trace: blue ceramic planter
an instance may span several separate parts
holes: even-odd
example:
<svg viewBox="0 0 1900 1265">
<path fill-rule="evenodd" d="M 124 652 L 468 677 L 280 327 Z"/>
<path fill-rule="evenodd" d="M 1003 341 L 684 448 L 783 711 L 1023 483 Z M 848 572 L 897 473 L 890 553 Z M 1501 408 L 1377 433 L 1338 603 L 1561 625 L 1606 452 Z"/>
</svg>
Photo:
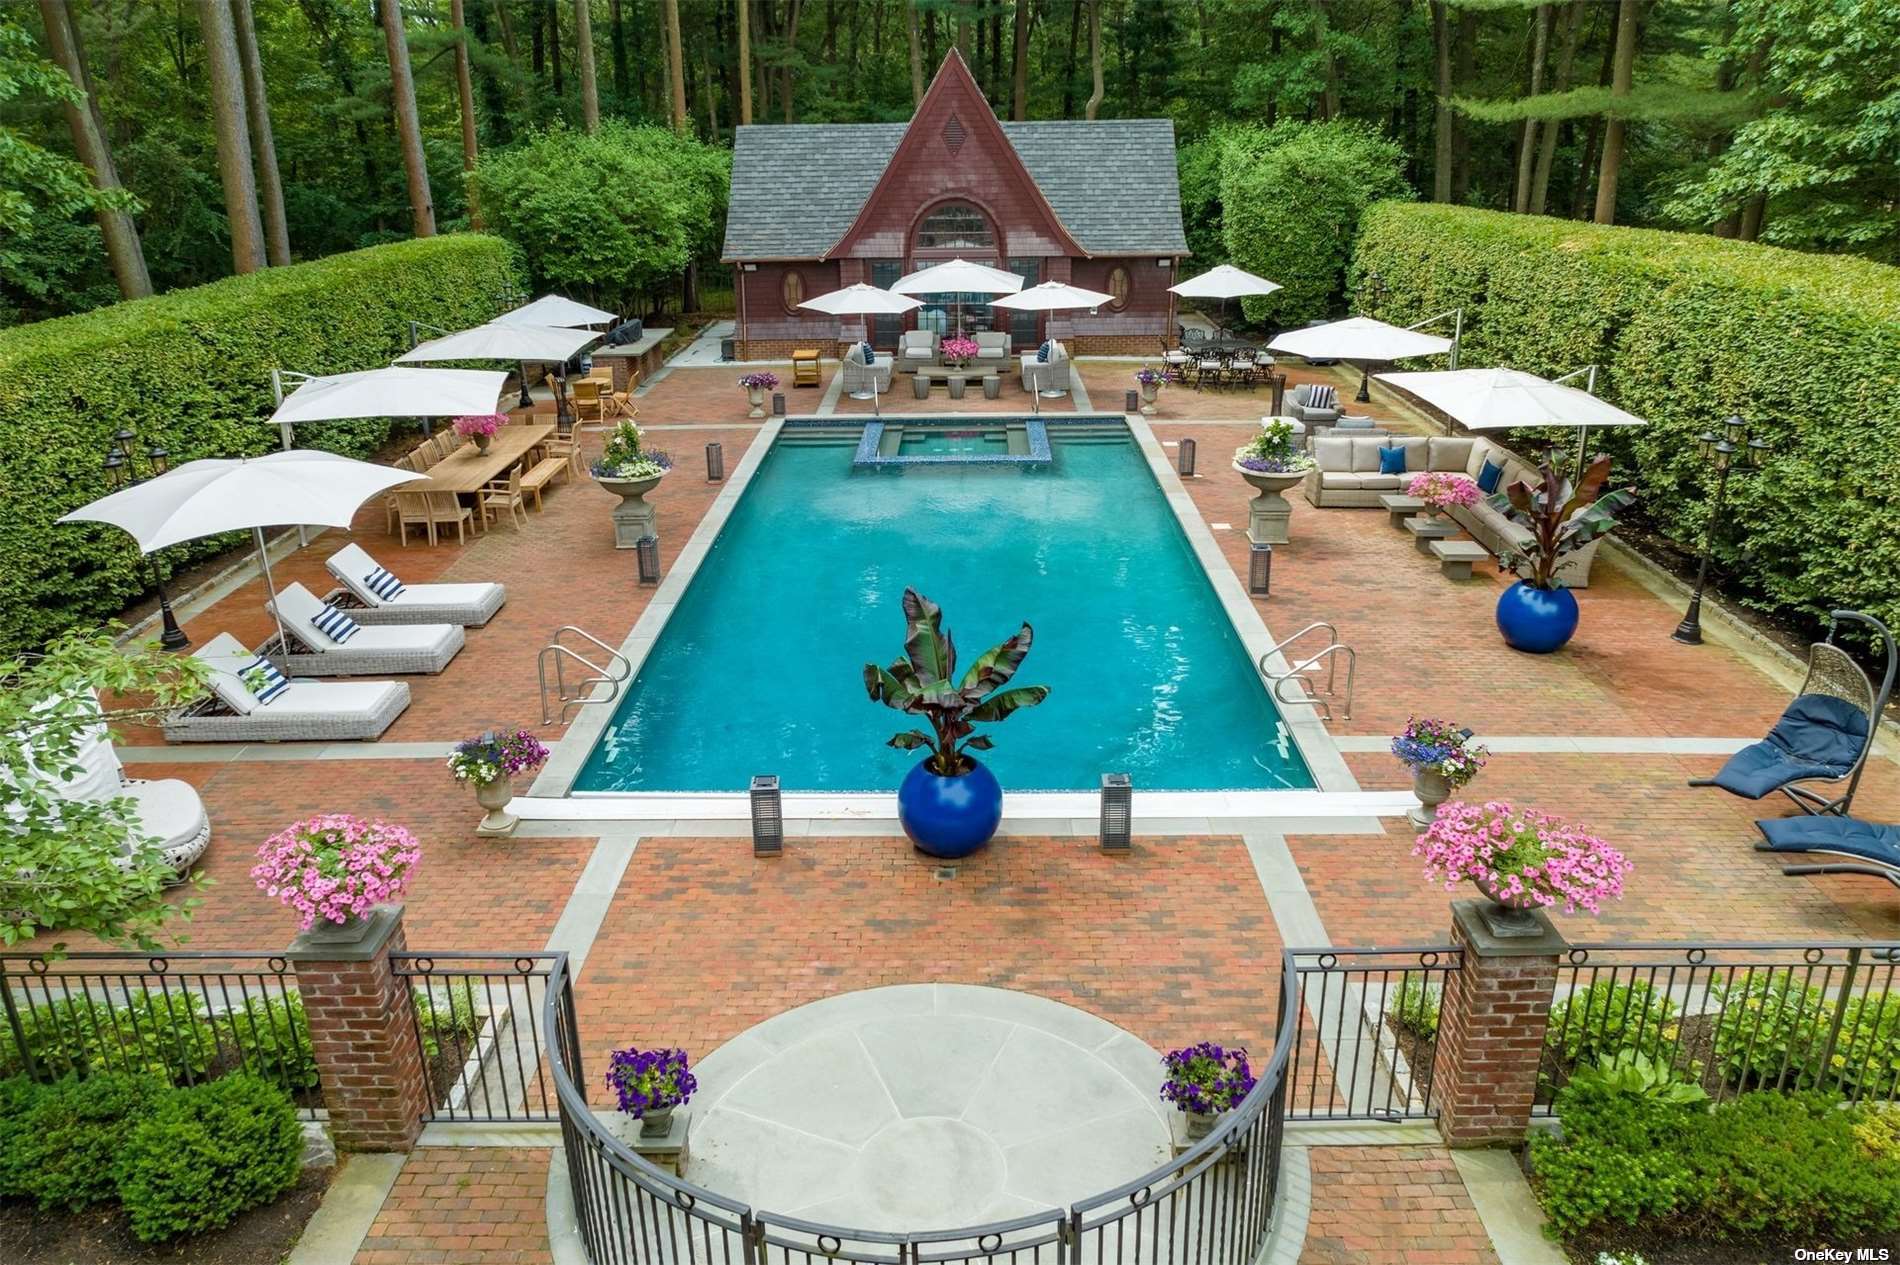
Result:
<svg viewBox="0 0 1900 1265">
<path fill-rule="evenodd" d="M 1496 608 L 1496 622 L 1507 643 L 1513 648 L 1530 653 L 1550 653 L 1564 646 L 1574 634 L 1579 621 L 1579 606 L 1573 594 L 1566 588 L 1543 590 L 1519 580 L 1503 593 Z"/>
<path fill-rule="evenodd" d="M 920 851 L 935 857 L 958 858 L 973 853 L 990 839 L 1000 823 L 1003 792 L 996 778 L 983 764 L 973 762 L 973 769 L 959 777 L 943 777 L 930 772 L 922 761 L 909 772 L 898 790 L 899 817 L 906 834 Z"/>
</svg>

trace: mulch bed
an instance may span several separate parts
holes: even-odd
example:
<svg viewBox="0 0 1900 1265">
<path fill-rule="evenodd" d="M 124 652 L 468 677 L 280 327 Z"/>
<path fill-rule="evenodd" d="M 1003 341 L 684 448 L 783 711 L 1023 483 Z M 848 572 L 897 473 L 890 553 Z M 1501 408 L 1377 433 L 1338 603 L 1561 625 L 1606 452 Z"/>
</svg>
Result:
<svg viewBox="0 0 1900 1265">
<path fill-rule="evenodd" d="M 1396 1014 L 1389 1012 L 1385 1016 L 1385 1025 L 1394 1038 L 1398 1052 L 1405 1060 L 1415 1089 L 1419 1092 L 1427 1085 L 1435 1067 L 1435 1037 L 1420 1036 L 1399 1023 Z"/>
<path fill-rule="evenodd" d="M 1649 1265 L 1787 1265 L 1798 1260 L 1797 1250 L 1812 1252 L 1825 1247 L 1848 1251 L 1851 1262 L 1855 1249 L 1872 1249 L 1874 1254 L 1860 1259 L 1900 1261 L 1900 1235 L 1875 1236 L 1832 1243 L 1776 1237 L 1758 1237 L 1715 1240 L 1705 1235 L 1676 1234 L 1632 1228 L 1581 1239 L 1563 1244 L 1567 1257 L 1577 1265 L 1595 1265 L 1600 1252 L 1638 1252 Z"/>
<path fill-rule="evenodd" d="M 245 1212 L 226 1228 L 161 1244 L 143 1244 L 131 1234 L 126 1216 L 116 1205 L 72 1213 L 56 1210 L 41 1213 L 31 1202 L 0 1201 L 0 1256 L 10 1265 L 123 1265 L 128 1262 L 163 1261 L 186 1265 L 275 1265 L 289 1253 L 317 1208 L 335 1169 L 306 1170 L 293 1188 L 274 1203 Z"/>
</svg>

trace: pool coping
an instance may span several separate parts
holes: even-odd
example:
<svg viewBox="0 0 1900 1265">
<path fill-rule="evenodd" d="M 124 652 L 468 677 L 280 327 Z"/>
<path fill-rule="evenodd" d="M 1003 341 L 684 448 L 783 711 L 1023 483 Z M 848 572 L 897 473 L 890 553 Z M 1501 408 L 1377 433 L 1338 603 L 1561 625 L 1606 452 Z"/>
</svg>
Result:
<svg viewBox="0 0 1900 1265">
<path fill-rule="evenodd" d="M 565 734 L 551 745 L 551 756 L 525 795 L 514 800 L 510 810 L 529 820 L 615 819 L 716 820 L 743 814 L 748 792 L 574 791 L 575 780 L 618 709 L 606 702 L 582 706 Z M 864 424 L 854 421 L 804 416 L 772 419 L 763 424 L 618 649 L 629 664 L 628 682 L 637 675 L 724 526 L 783 430 Z M 1283 671 L 1287 661 L 1272 651 L 1273 641 L 1257 608 L 1247 596 L 1147 422 L 1137 414 L 1101 413 L 1091 418 L 1120 418 L 1139 448 L 1252 664 L 1263 657 Z M 1313 790 L 1261 791 L 1208 790 L 1167 792 L 1171 807 L 1183 816 L 1229 816 L 1253 794 L 1278 797 L 1357 795 L 1362 791 L 1333 738 L 1314 712 L 1272 703 L 1315 781 Z M 896 821 L 888 791 L 786 793 L 805 809 L 800 817 L 865 820 L 860 802 L 866 796 L 881 797 L 887 808 L 880 820 Z M 1094 805 L 1096 791 L 1044 792 L 1064 799 Z M 1354 816 L 1383 815 L 1391 809 L 1368 811 L 1369 802 L 1357 799 L 1350 810 Z M 686 801 L 702 806 L 706 816 L 689 818 L 679 810 Z M 1345 802 L 1329 811 L 1315 804 L 1314 816 L 1344 815 Z M 1204 797 L 1208 810 L 1196 811 L 1191 797 Z M 1079 817 L 1080 813 L 1061 811 L 1052 816 Z M 610 687 L 601 684 L 593 696 L 601 697 Z"/>
</svg>

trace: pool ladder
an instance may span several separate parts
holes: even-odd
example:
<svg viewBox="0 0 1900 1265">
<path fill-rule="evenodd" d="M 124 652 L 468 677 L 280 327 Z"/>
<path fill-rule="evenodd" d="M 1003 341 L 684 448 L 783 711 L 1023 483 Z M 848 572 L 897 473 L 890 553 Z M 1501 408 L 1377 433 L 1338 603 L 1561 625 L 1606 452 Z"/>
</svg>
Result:
<svg viewBox="0 0 1900 1265">
<path fill-rule="evenodd" d="M 538 654 L 538 669 L 543 726 L 566 722 L 574 709 L 587 705 L 611 703 L 618 697 L 621 687 L 632 675 L 632 664 L 625 656 L 596 637 L 573 625 L 566 625 L 556 630 L 549 643 Z M 609 656 L 604 667 L 562 641 L 565 634 L 572 634 Z M 588 675 L 575 683 L 571 691 L 565 677 L 566 665 L 570 660 L 580 665 Z M 604 692 L 597 692 L 595 686 L 608 686 Z M 553 669 L 553 679 L 550 683 L 550 664 Z"/>
<path fill-rule="evenodd" d="M 1338 697 L 1336 683 L 1338 662 L 1343 657 L 1346 663 L 1346 679 L 1341 718 L 1350 719 L 1356 670 L 1356 652 L 1340 641 L 1335 626 L 1319 620 L 1282 640 L 1260 656 L 1257 669 L 1270 683 L 1270 691 L 1276 702 L 1287 705 L 1315 707 L 1324 720 L 1334 720 L 1331 700 Z M 1317 630 L 1324 630 L 1327 643 L 1322 649 L 1278 673 L 1271 667 L 1271 659 L 1299 639 Z M 1321 664 L 1325 667 L 1326 680 L 1323 690 L 1317 684 Z M 1289 697 L 1284 691 L 1289 684 L 1297 687 L 1298 695 Z"/>
</svg>

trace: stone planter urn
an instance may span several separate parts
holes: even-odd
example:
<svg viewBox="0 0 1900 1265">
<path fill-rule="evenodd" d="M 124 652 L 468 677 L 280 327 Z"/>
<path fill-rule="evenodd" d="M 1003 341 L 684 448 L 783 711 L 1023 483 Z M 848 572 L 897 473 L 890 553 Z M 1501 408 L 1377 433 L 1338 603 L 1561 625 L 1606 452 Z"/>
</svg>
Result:
<svg viewBox="0 0 1900 1265">
<path fill-rule="evenodd" d="M 1140 383 L 1141 415 L 1153 417 L 1157 412 L 1158 383 Z"/>
<path fill-rule="evenodd" d="M 639 1135 L 647 1138 L 664 1137 L 671 1131 L 673 1116 L 676 1107 L 669 1107 L 645 1112 L 640 1119 Z"/>
<path fill-rule="evenodd" d="M 504 811 L 513 798 L 511 779 L 504 777 L 494 782 L 475 786 L 476 801 L 486 812 L 476 831 L 478 835 L 486 837 L 503 837 L 512 836 L 518 824 L 518 817 Z"/>
<path fill-rule="evenodd" d="M 1189 1111 L 1184 1113 L 1186 1118 L 1186 1137 L 1191 1142 L 1199 1141 L 1209 1135 L 1219 1121 L 1222 1113 L 1213 1113 Z"/>
<path fill-rule="evenodd" d="M 472 442 L 478 453 L 487 453 L 492 442 L 492 435 L 477 433 L 471 437 Z"/>
<path fill-rule="evenodd" d="M 1408 820 L 1415 829 L 1422 832 L 1431 826 L 1438 807 L 1450 797 L 1452 790 L 1449 780 L 1442 774 L 1429 769 L 1413 769 L 1412 774 L 1414 793 L 1420 801 L 1420 808 L 1408 811 Z"/>
<path fill-rule="evenodd" d="M 612 511 L 616 549 L 635 549 L 642 538 L 649 535 L 657 536 L 655 508 L 643 498 L 661 482 L 663 474 L 639 479 L 602 477 L 597 480 L 601 487 L 620 498 L 620 503 Z"/>
<path fill-rule="evenodd" d="M 765 414 L 765 390 L 761 387 L 749 387 L 747 391 L 750 408 L 748 418 L 763 418 Z"/>
<path fill-rule="evenodd" d="M 1538 908 L 1538 903 L 1528 891 L 1513 897 L 1503 893 L 1489 882 L 1473 877 L 1473 886 L 1487 899 L 1487 903 L 1480 905 L 1478 911 L 1488 930 L 1495 936 L 1502 938 L 1523 938 L 1543 934 L 1543 924 L 1528 911 Z"/>
<path fill-rule="evenodd" d="M 1271 473 L 1252 470 L 1240 465 L 1236 459 L 1233 467 L 1257 493 L 1250 503 L 1248 538 L 1254 544 L 1287 544 L 1290 538 L 1288 524 L 1293 510 L 1282 494 L 1298 485 L 1305 477 L 1306 471 Z"/>
</svg>

